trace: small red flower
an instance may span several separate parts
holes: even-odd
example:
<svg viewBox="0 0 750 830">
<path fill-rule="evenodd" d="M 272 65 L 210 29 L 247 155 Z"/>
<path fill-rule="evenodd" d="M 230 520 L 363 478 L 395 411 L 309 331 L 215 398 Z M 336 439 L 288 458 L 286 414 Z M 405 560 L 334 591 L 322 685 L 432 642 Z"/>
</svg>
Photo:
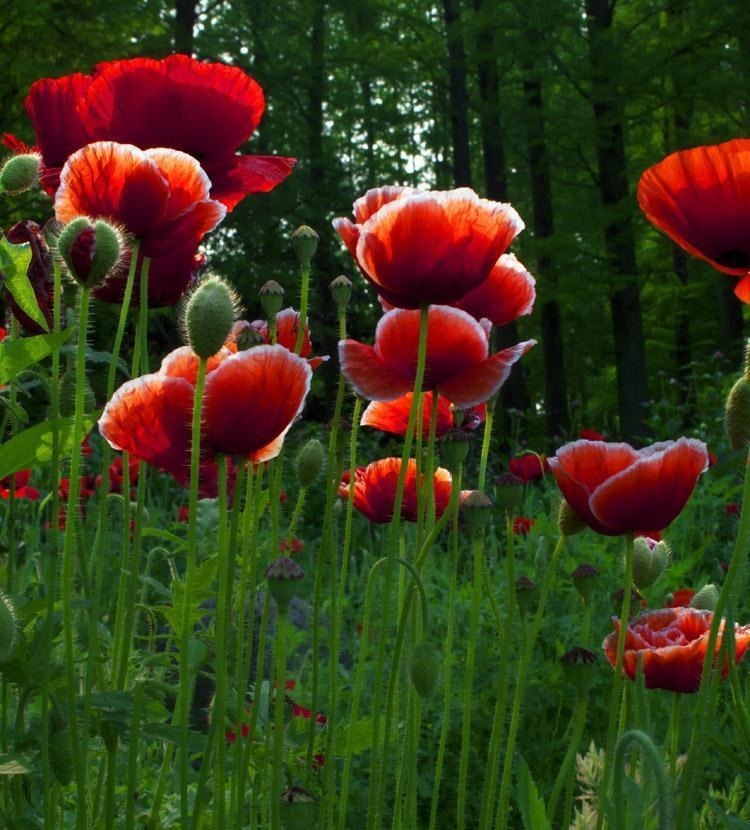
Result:
<svg viewBox="0 0 750 830">
<path fill-rule="evenodd" d="M 707 648 L 713 613 L 687 607 L 656 609 L 630 621 L 626 633 L 623 669 L 629 678 L 635 679 L 639 660 L 641 663 L 646 687 L 685 693 L 693 693 L 698 691 Z M 750 646 L 750 625 L 742 626 L 735 625 L 735 663 L 739 663 Z M 618 633 L 620 621 L 613 617 L 615 631 L 604 639 L 602 647 L 610 664 L 615 665 Z M 717 639 L 715 654 L 719 653 L 725 621 L 722 620 Z M 729 667 L 726 663 L 722 668 L 722 678 L 728 675 Z"/>
<path fill-rule="evenodd" d="M 740 514 L 741 510 L 741 506 L 737 503 L 732 502 L 725 505 L 724 510 L 725 514 L 729 516 L 736 516 Z"/>
<path fill-rule="evenodd" d="M 189 505 L 180 505 L 178 508 L 177 521 L 183 523 L 187 523 L 189 520 Z"/>
<path fill-rule="evenodd" d="M 225 740 L 230 743 L 234 743 L 237 737 L 236 732 L 232 730 L 227 730 L 225 733 Z M 241 728 L 241 734 L 242 738 L 247 738 L 249 734 L 249 724 L 245 723 L 242 723 Z"/>
<path fill-rule="evenodd" d="M 565 499 L 577 515 L 596 532 L 608 535 L 662 530 L 673 521 L 684 507 L 696 484 L 699 475 L 707 468 L 708 460 L 705 444 L 694 439 L 682 438 L 675 442 L 661 442 L 637 451 L 628 444 L 580 440 L 563 446 L 549 461 L 550 468 Z"/>
<path fill-rule="evenodd" d="M 121 493 L 123 481 L 123 456 L 117 456 L 109 466 L 109 470 L 110 492 Z M 128 458 L 128 469 L 130 486 L 137 484 L 138 479 L 139 459 L 131 455 Z"/>
<path fill-rule="evenodd" d="M 55 196 L 55 215 L 60 222 L 68 222 L 80 215 L 105 218 L 119 224 L 141 241 L 140 256 L 151 258 L 148 282 L 149 305 L 174 305 L 189 283 L 193 274 L 195 252 L 203 236 L 222 220 L 226 212 L 225 205 L 209 198 L 211 182 L 193 156 L 176 150 L 159 148 L 144 151 L 134 146 L 109 141 L 90 144 L 75 153 L 67 160 L 60 175 L 60 185 Z M 96 292 L 97 298 L 110 302 L 121 302 L 123 295 L 129 258 L 127 254 L 115 273 Z M 139 295 L 134 287 L 133 298 Z"/>
<path fill-rule="evenodd" d="M 276 316 L 276 342 L 291 351 L 295 350 L 300 314 L 291 307 L 281 310 Z M 329 356 L 320 356 L 309 358 L 313 350 L 309 325 L 306 325 L 299 355 L 304 358 L 308 358 L 312 369 L 315 370 L 322 363 L 328 360 Z M 262 343 L 271 344 L 271 339 L 267 320 L 256 320 L 250 324 L 257 333 Z"/>
<path fill-rule="evenodd" d="M 487 331 L 470 314 L 448 306 L 431 306 L 429 310 L 426 364 L 424 390 L 436 390 L 460 408 L 470 408 L 485 402 L 497 392 L 509 375 L 514 363 L 535 344 L 534 340 L 526 341 L 490 356 Z M 379 321 L 376 330 L 374 347 L 351 340 L 339 341 L 339 355 L 342 372 L 358 394 L 371 400 L 391 401 L 413 390 L 416 370 L 420 320 L 420 311 L 396 308 L 386 313 Z"/>
<path fill-rule="evenodd" d="M 535 519 L 520 517 L 516 517 L 513 521 L 513 532 L 517 535 L 528 536 L 535 523 Z"/>
<path fill-rule="evenodd" d="M 300 552 L 304 547 L 304 542 L 296 537 L 292 537 L 291 539 L 287 538 L 282 539 L 280 543 L 280 551 L 292 556 Z"/>
<path fill-rule="evenodd" d="M 356 469 L 353 488 L 354 507 L 373 523 L 385 523 L 391 521 L 398 477 L 401 467 L 401 458 L 387 458 Z M 417 522 L 417 484 L 416 463 L 415 459 L 409 459 L 404 489 L 401 516 L 408 521 Z M 442 468 L 437 468 L 434 475 L 434 485 L 436 517 L 440 517 L 447 507 L 451 492 L 452 482 L 450 473 Z M 342 497 L 348 499 L 350 490 L 349 473 L 345 472 L 338 491 Z M 424 486 L 421 480 L 419 486 Z"/>
<path fill-rule="evenodd" d="M 677 607 L 684 607 L 689 606 L 691 601 L 695 595 L 696 591 L 692 589 L 678 589 L 671 593 L 671 599 L 666 603 L 666 607 L 674 608 Z"/>
<path fill-rule="evenodd" d="M 43 157 L 43 184 L 50 195 L 56 191 L 60 169 L 70 155 L 88 143 L 98 140 L 109 140 L 133 144 L 142 149 L 168 147 L 188 153 L 200 161 L 212 183 L 211 197 L 221 202 L 230 210 L 248 194 L 270 191 L 289 175 L 296 160 L 275 156 L 235 155 L 236 151 L 250 136 L 259 124 L 265 105 L 262 89 L 251 77 L 237 67 L 199 61 L 185 55 L 172 55 L 162 60 L 138 58 L 100 63 L 92 75 L 75 74 L 57 79 L 42 79 L 33 84 L 26 100 L 26 108 L 36 133 L 38 147 Z M 19 143 L 9 135 L 5 144 Z"/>
<path fill-rule="evenodd" d="M 708 455 L 709 461 L 709 465 L 710 467 L 714 467 L 717 465 L 718 461 L 717 455 L 709 450 Z"/>
<path fill-rule="evenodd" d="M 579 438 L 592 441 L 605 441 L 606 439 L 604 435 L 593 429 L 587 428 L 579 430 Z"/>
<path fill-rule="evenodd" d="M 534 453 L 525 453 L 510 459 L 509 464 L 509 472 L 523 482 L 526 483 L 542 478 L 549 469 L 548 461 L 545 455 L 541 455 Z"/>
<path fill-rule="evenodd" d="M 405 436 L 414 393 L 410 392 L 405 395 L 389 402 L 372 401 L 363 413 L 360 423 L 363 426 L 368 426 L 401 436 Z M 439 438 L 454 428 L 454 408 L 445 397 L 439 396 L 435 436 Z M 486 418 L 486 403 L 463 411 L 462 429 L 476 429 Z M 433 404 L 433 393 L 425 392 L 422 407 L 422 436 L 426 441 L 429 437 L 431 413 Z"/>
<path fill-rule="evenodd" d="M 40 496 L 40 491 L 36 488 L 29 485 L 32 470 L 26 469 L 17 472 L 11 476 L 7 476 L 0 479 L 0 499 L 9 499 L 11 495 L 11 482 L 13 481 L 15 485 L 14 497 L 17 499 L 24 499 L 34 501 L 38 500 Z"/>
<path fill-rule="evenodd" d="M 384 187 L 371 190 L 354 203 L 354 223 L 344 217 L 334 220 L 334 226 L 365 276 L 387 303 L 398 308 L 417 308 L 423 304 L 450 304 L 460 299 L 487 280 L 497 260 L 525 225 L 511 205 L 480 199 L 469 187 L 448 191 L 423 192 L 401 187 Z"/>
<path fill-rule="evenodd" d="M 638 186 L 638 203 L 648 219 L 687 252 L 706 261 L 714 268 L 727 274 L 743 278 L 735 287 L 735 293 L 744 302 L 750 302 L 750 240 L 746 232 L 750 219 L 750 202 L 748 184 L 750 177 L 750 139 L 736 139 L 719 145 L 703 146 L 671 154 L 644 172 Z"/>
<path fill-rule="evenodd" d="M 292 717 L 301 717 L 305 719 L 310 719 L 312 716 L 312 712 L 293 701 L 292 700 L 293 706 Z M 327 716 L 322 713 L 318 713 L 315 718 L 315 722 L 321 725 L 325 725 L 327 722 Z"/>
<path fill-rule="evenodd" d="M 209 461 L 219 454 L 248 458 L 256 464 L 278 456 L 286 432 L 302 410 L 310 385 L 311 371 L 306 361 L 278 345 L 258 347 L 234 354 L 224 349 L 208 361 L 202 415 L 204 460 Z M 188 347 L 181 347 L 165 357 L 158 372 L 124 383 L 107 405 L 99 422 L 100 432 L 111 445 L 168 472 L 179 482 L 186 483 L 188 478 L 190 449 L 190 427 L 198 359 Z"/>
</svg>

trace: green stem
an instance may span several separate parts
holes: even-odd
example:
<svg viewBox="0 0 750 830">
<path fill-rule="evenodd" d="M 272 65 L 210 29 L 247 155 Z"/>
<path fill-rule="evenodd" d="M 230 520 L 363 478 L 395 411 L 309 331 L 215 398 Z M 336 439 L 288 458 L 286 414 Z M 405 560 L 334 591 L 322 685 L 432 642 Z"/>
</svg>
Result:
<svg viewBox="0 0 750 830">
<path fill-rule="evenodd" d="M 485 424 L 480 459 L 477 489 L 484 491 L 486 479 L 486 474 L 494 420 L 494 412 L 497 400 L 497 394 L 487 402 Z"/>
<path fill-rule="evenodd" d="M 625 766 L 625 755 L 627 747 L 631 742 L 639 744 L 645 759 L 649 761 L 658 797 L 658 830 L 672 830 L 675 826 L 688 827 L 689 825 L 673 825 L 672 820 L 672 805 L 670 787 L 661 757 L 649 736 L 639 730 L 632 730 L 621 734 L 615 749 L 614 768 L 614 815 L 617 822 L 621 822 L 625 814 L 625 803 L 624 782 L 626 777 Z"/>
<path fill-rule="evenodd" d="M 280 797 L 282 790 L 284 735 L 283 711 L 285 695 L 287 618 L 287 608 L 278 604 L 277 609 L 275 645 L 274 651 L 275 659 L 275 684 L 274 707 L 273 750 L 272 784 L 270 793 L 271 805 L 271 824 L 272 830 L 280 830 Z M 310 720 L 315 720 L 316 714 L 313 710 Z"/>
<path fill-rule="evenodd" d="M 300 269 L 301 279 L 300 307 L 296 337 L 294 349 L 295 354 L 300 355 L 304 339 L 305 331 L 307 324 L 309 290 L 310 268 L 309 262 L 306 264 L 302 264 Z"/>
<path fill-rule="evenodd" d="M 670 779 L 674 782 L 676 781 L 677 763 L 677 757 L 679 749 L 679 711 L 681 694 L 677 692 L 672 692 L 673 697 L 669 727 L 669 738 L 670 750 L 669 754 L 670 774 Z"/>
<path fill-rule="evenodd" d="M 571 720 L 571 737 L 569 745 L 555 780 L 552 792 L 547 804 L 547 818 L 551 826 L 555 826 L 555 815 L 559 798 L 563 788 L 567 784 L 573 767 L 585 726 L 586 719 L 588 698 L 586 692 L 578 692 L 576 699 L 576 704 Z"/>
</svg>

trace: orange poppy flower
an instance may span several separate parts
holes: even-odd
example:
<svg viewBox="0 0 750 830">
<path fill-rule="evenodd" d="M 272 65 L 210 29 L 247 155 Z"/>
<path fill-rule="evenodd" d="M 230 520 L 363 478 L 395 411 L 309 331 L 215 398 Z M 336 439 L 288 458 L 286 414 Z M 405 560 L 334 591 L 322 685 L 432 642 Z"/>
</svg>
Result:
<svg viewBox="0 0 750 830">
<path fill-rule="evenodd" d="M 247 458 L 258 464 L 278 455 L 286 433 L 303 408 L 310 384 L 311 370 L 306 361 L 280 346 L 259 346 L 236 354 L 223 350 L 209 361 L 204 393 L 202 446 L 204 460 L 209 461 L 219 454 Z M 99 423 L 100 432 L 111 445 L 168 472 L 181 483 L 186 483 L 189 475 L 190 431 L 198 359 L 187 346 L 166 355 L 158 372 L 124 383 L 106 406 Z"/>
<path fill-rule="evenodd" d="M 470 408 L 485 402 L 497 392 L 509 375 L 514 363 L 535 344 L 534 340 L 525 341 L 490 356 L 487 330 L 468 313 L 448 306 L 431 306 L 429 310 L 426 364 L 424 388 L 437 391 L 460 408 Z M 374 347 L 351 340 L 339 341 L 339 354 L 341 370 L 358 395 L 371 400 L 391 401 L 413 390 L 416 371 L 420 320 L 420 311 L 396 308 L 386 313 L 377 324 Z"/>
<path fill-rule="evenodd" d="M 401 463 L 400 458 L 387 458 L 371 463 L 365 467 L 358 467 L 355 472 L 355 480 L 352 488 L 355 508 L 373 523 L 379 524 L 391 521 Z M 417 475 L 416 460 L 409 459 L 404 488 L 401 516 L 407 521 L 417 522 Z M 445 468 L 436 468 L 433 483 L 434 488 L 436 516 L 441 516 L 448 504 L 451 492 L 452 480 L 450 473 Z M 338 490 L 339 495 L 348 500 L 350 492 L 349 472 L 345 472 Z M 420 480 L 420 487 L 424 487 L 423 476 Z"/>
<path fill-rule="evenodd" d="M 673 241 L 691 254 L 706 261 L 719 271 L 742 278 L 735 288 L 735 293 L 744 302 L 750 302 L 750 240 L 746 231 L 750 220 L 750 139 L 736 139 L 719 145 L 703 146 L 671 154 L 644 172 L 639 182 L 637 194 L 640 207 L 652 223 L 668 234 Z"/>
<path fill-rule="evenodd" d="M 675 442 L 667 441 L 636 450 L 628 444 L 581 440 L 564 445 L 549 461 L 550 468 L 565 499 L 576 514 L 592 529 L 604 535 L 645 532 L 662 530 L 673 521 L 684 507 L 696 484 L 698 477 L 709 465 L 705 443 L 692 439 L 682 438 Z"/>
<path fill-rule="evenodd" d="M 368 426 L 401 436 L 405 436 L 414 393 L 410 392 L 405 395 L 389 402 L 372 401 L 363 413 L 360 423 L 363 426 Z M 454 428 L 454 415 L 455 409 L 448 400 L 440 396 L 438 400 L 438 408 L 435 434 L 438 439 Z M 462 429 L 476 429 L 486 418 L 486 403 L 463 411 Z M 433 400 L 433 393 L 426 392 L 422 407 L 422 435 L 425 440 L 429 439 L 430 423 Z"/>
<path fill-rule="evenodd" d="M 63 168 L 55 200 L 55 217 L 64 224 L 81 215 L 107 219 L 121 225 L 141 241 L 140 254 L 152 259 L 148 285 L 149 304 L 153 306 L 175 304 L 189 282 L 193 272 L 195 251 L 203 236 L 223 219 L 226 209 L 222 204 L 209 198 L 210 181 L 196 160 L 187 154 L 175 150 L 160 148 L 143 151 L 134 146 L 109 142 L 98 142 L 86 146 L 72 155 Z M 117 272 L 96 295 L 110 302 L 121 302 L 129 257 L 127 255 Z"/>
<path fill-rule="evenodd" d="M 334 226 L 365 276 L 387 303 L 395 307 L 413 309 L 425 304 L 448 304 L 458 300 L 487 280 L 499 257 L 525 225 L 511 205 L 480 199 L 469 187 L 446 191 L 423 192 L 401 187 L 383 187 L 369 191 L 354 203 L 354 223 L 345 218 L 334 219 Z"/>
<path fill-rule="evenodd" d="M 639 660 L 641 664 L 646 687 L 685 693 L 697 693 L 705 659 L 713 613 L 688 607 L 658 609 L 644 614 L 630 621 L 626 633 L 623 669 L 630 679 L 635 679 Z M 750 646 L 750 625 L 742 626 L 735 625 L 735 663 L 739 663 Z M 618 634 L 620 623 L 619 619 L 613 618 L 615 630 L 604 639 L 602 647 L 611 665 L 615 666 Z M 723 619 L 717 639 L 715 654 L 720 650 L 725 621 Z M 727 662 L 722 668 L 723 679 L 728 675 L 729 667 Z"/>
</svg>

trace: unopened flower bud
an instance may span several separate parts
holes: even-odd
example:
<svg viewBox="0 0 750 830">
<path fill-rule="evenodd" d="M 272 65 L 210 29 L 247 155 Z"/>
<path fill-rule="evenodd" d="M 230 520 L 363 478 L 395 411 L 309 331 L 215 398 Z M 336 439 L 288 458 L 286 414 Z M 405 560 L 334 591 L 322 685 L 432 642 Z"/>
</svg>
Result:
<svg viewBox="0 0 750 830">
<path fill-rule="evenodd" d="M 9 158 L 0 169 L 0 190 L 11 195 L 17 195 L 35 186 L 39 180 L 40 156 L 34 153 L 16 155 Z"/>
<path fill-rule="evenodd" d="M 465 431 L 458 429 L 451 429 L 444 434 L 439 441 L 440 453 L 442 460 L 451 473 L 456 473 L 468 454 L 470 437 Z"/>
<path fill-rule="evenodd" d="M 247 320 L 238 320 L 233 324 L 229 339 L 234 345 L 237 351 L 243 351 L 263 343 L 264 342 L 262 336 L 256 328 Z"/>
<path fill-rule="evenodd" d="M 571 536 L 581 532 L 586 528 L 586 524 L 575 512 L 564 498 L 560 504 L 558 515 L 558 527 L 561 533 L 565 536 Z"/>
<path fill-rule="evenodd" d="M 412 651 L 409 667 L 410 678 L 418 694 L 423 698 L 427 698 L 431 696 L 438 682 L 442 659 L 442 655 L 430 641 L 423 641 L 416 644 Z"/>
<path fill-rule="evenodd" d="M 319 238 L 318 234 L 310 227 L 306 225 L 302 225 L 293 232 L 291 237 L 300 263 L 304 266 L 309 265 L 317 249 Z"/>
<path fill-rule="evenodd" d="M 235 296 L 227 284 L 217 277 L 209 277 L 201 282 L 188 298 L 185 308 L 184 325 L 190 347 L 199 357 L 206 359 L 219 352 L 231 331 L 235 315 Z"/>
<path fill-rule="evenodd" d="M 309 487 L 314 483 L 320 474 L 324 463 L 324 451 L 323 446 L 318 439 L 310 439 L 300 451 L 297 457 L 297 474 L 299 482 L 302 487 Z"/>
<path fill-rule="evenodd" d="M 352 282 L 345 275 L 340 275 L 330 283 L 329 287 L 333 300 L 339 308 L 345 308 L 348 304 L 350 300 L 352 292 Z"/>
<path fill-rule="evenodd" d="M 90 288 L 101 283 L 120 261 L 122 246 L 121 235 L 113 226 L 102 220 L 91 222 L 87 217 L 78 217 L 70 222 L 62 231 L 57 242 L 59 253 L 72 277 L 81 285 Z"/>
<path fill-rule="evenodd" d="M 566 652 L 560 659 L 566 677 L 575 687 L 578 693 L 586 692 L 593 678 L 593 672 L 590 670 L 596 665 L 597 657 L 595 653 L 582 647 L 575 647 Z"/>
<path fill-rule="evenodd" d="M 600 570 L 591 564 L 583 563 L 576 568 L 571 574 L 572 579 L 575 587 L 584 602 L 586 603 L 590 602 L 595 584 L 600 574 Z"/>
<path fill-rule="evenodd" d="M 275 320 L 276 316 L 281 309 L 283 302 L 284 290 L 280 284 L 274 280 L 269 280 L 259 289 L 259 294 L 263 308 L 268 320 Z"/>
<path fill-rule="evenodd" d="M 652 585 L 668 564 L 671 553 L 668 544 L 663 541 L 657 541 L 648 537 L 638 537 L 634 539 L 633 552 L 633 582 L 638 589 L 645 589 Z"/>
<path fill-rule="evenodd" d="M 520 503 L 523 497 L 523 481 L 518 477 L 510 473 L 506 473 L 497 477 L 494 481 L 494 489 L 496 504 L 507 512 L 511 514 Z"/>
<path fill-rule="evenodd" d="M 472 490 L 461 500 L 460 509 L 468 525 L 471 535 L 480 533 L 491 516 L 492 501 L 481 490 Z"/>
<path fill-rule="evenodd" d="M 738 450 L 744 450 L 750 441 L 750 379 L 744 374 L 734 385 L 730 391 L 726 402 L 725 421 L 726 434 L 733 449 Z"/>
<path fill-rule="evenodd" d="M 515 582 L 516 597 L 520 614 L 523 619 L 530 608 L 531 603 L 538 593 L 538 589 L 536 583 L 528 577 L 524 576 L 519 576 Z"/>
<path fill-rule="evenodd" d="M 265 573 L 272 596 L 277 603 L 280 612 L 285 613 L 289 603 L 297 594 L 297 583 L 304 578 L 304 571 L 294 560 L 288 557 L 279 557 L 268 566 Z"/>
<path fill-rule="evenodd" d="M 707 610 L 711 611 L 715 610 L 719 597 L 719 591 L 715 584 L 707 584 L 694 595 L 690 602 L 690 607 L 702 610 Z"/>
</svg>

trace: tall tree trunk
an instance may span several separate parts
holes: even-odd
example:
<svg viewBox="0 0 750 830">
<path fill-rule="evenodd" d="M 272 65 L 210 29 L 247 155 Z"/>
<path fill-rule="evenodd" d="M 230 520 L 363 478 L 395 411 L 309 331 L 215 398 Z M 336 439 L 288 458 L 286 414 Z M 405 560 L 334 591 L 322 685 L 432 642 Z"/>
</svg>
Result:
<svg viewBox="0 0 750 830">
<path fill-rule="evenodd" d="M 611 71 L 613 61 L 617 59 L 617 44 L 613 42 L 612 26 L 615 0 L 586 0 L 586 9 L 592 86 L 591 90 L 595 126 L 598 167 L 598 186 L 604 210 L 604 248 L 617 284 L 610 297 L 617 382 L 618 404 L 621 437 L 628 441 L 642 440 L 650 433 L 645 421 L 648 397 L 646 361 L 634 236 L 630 213 L 623 209 L 629 197 L 627 178 L 623 118 L 623 104 Z"/>
<path fill-rule="evenodd" d="M 507 165 L 503 142 L 502 122 L 500 108 L 499 76 L 497 68 L 496 23 L 496 9 L 493 3 L 486 0 L 473 0 L 475 42 L 480 105 L 479 113 L 483 152 L 484 187 L 487 198 L 503 202 L 508 202 Z M 507 413 L 509 409 L 524 411 L 528 405 L 523 373 L 522 364 L 518 363 L 514 368 L 501 390 L 505 431 L 507 435 L 509 424 Z M 520 339 L 516 322 L 498 328 L 497 337 L 499 349 L 516 344 Z"/>
<path fill-rule="evenodd" d="M 175 14 L 173 30 L 173 37 L 175 52 L 192 55 L 194 50 L 194 29 L 197 18 L 197 10 L 198 0 L 175 0 Z"/>
<path fill-rule="evenodd" d="M 449 91 L 452 137 L 452 165 L 454 182 L 458 186 L 471 186 L 471 173 L 468 118 L 468 99 L 466 61 L 461 18 L 460 0 L 443 0 L 443 5 L 447 44 Z"/>
<path fill-rule="evenodd" d="M 538 64 L 538 50 L 533 47 L 541 41 L 541 33 L 529 26 L 525 32 L 525 47 L 522 51 L 523 85 L 525 104 L 527 147 L 531 185 L 533 235 L 535 242 L 548 239 L 554 234 L 554 219 L 549 158 L 547 148 L 542 84 Z M 548 248 L 542 245 L 536 264 L 538 273 L 543 276 L 543 300 L 541 304 L 541 342 L 544 370 L 545 410 L 547 438 L 551 446 L 557 445 L 560 438 L 566 436 L 569 426 L 563 340 L 558 289 L 557 268 Z"/>
</svg>

